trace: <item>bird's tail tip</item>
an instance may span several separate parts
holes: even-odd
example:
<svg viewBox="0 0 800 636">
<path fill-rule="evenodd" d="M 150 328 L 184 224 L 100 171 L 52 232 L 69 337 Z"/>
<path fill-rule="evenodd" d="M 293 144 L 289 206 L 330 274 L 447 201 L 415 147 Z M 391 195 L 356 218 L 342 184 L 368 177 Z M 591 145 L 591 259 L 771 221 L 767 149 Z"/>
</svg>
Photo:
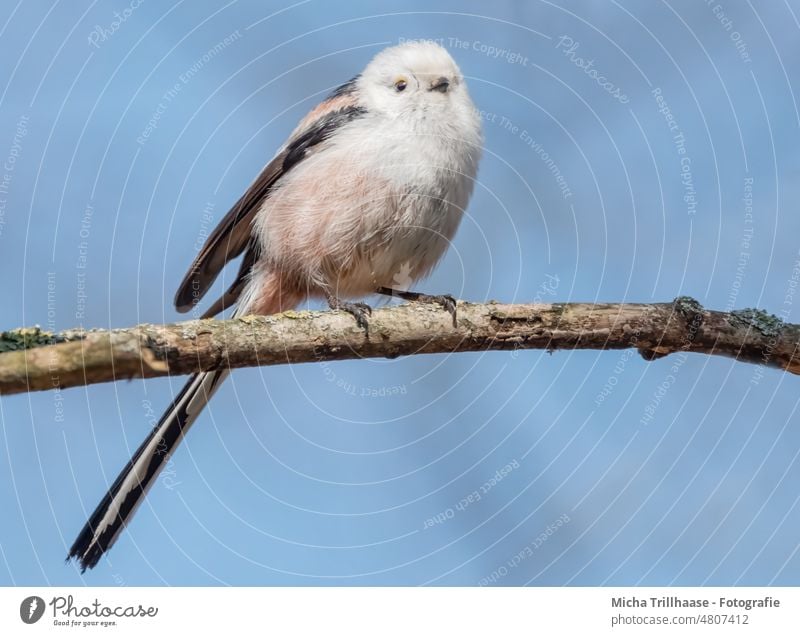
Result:
<svg viewBox="0 0 800 636">
<path fill-rule="evenodd" d="M 83 572 L 95 567 L 101 558 L 113 545 L 126 526 L 184 434 L 220 383 L 228 374 L 227 369 L 200 373 L 192 376 L 117 478 L 82 529 L 69 551 L 66 562 L 75 559 Z"/>
<path fill-rule="evenodd" d="M 70 549 L 65 561 L 67 565 L 74 561 L 80 569 L 82 575 L 88 569 L 93 569 L 110 546 L 105 547 L 101 545 L 91 536 L 85 536 L 83 532 L 76 540 Z"/>
</svg>

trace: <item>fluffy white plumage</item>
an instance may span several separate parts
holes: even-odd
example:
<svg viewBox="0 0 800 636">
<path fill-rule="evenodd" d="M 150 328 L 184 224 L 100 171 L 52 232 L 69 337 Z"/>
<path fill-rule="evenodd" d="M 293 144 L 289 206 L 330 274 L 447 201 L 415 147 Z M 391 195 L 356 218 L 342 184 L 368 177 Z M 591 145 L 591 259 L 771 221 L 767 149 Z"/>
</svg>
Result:
<svg viewBox="0 0 800 636">
<path fill-rule="evenodd" d="M 401 268 L 415 281 L 427 275 L 445 252 L 457 228 L 474 186 L 482 142 L 479 116 L 469 96 L 462 75 L 449 53 L 437 44 L 422 42 L 395 46 L 379 53 L 356 81 L 352 93 L 329 100 L 337 106 L 336 99 L 364 109 L 364 114 L 336 130 L 327 142 L 284 177 L 264 203 L 255 223 L 265 259 L 249 287 L 247 296 L 269 303 L 263 292 L 277 271 L 284 276 L 283 296 L 294 291 L 301 296 L 320 296 L 327 290 L 340 297 L 364 297 L 382 286 L 390 287 Z M 430 88 L 443 79 L 448 83 L 445 91 Z M 398 92 L 396 83 L 405 80 L 407 88 Z M 306 120 L 295 134 L 314 123 Z"/>
</svg>

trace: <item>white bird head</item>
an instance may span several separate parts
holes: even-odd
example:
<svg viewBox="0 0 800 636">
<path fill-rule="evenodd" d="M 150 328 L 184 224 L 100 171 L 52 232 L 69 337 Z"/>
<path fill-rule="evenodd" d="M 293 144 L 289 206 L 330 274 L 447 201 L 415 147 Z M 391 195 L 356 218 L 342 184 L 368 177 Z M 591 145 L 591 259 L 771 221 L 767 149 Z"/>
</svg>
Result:
<svg viewBox="0 0 800 636">
<path fill-rule="evenodd" d="M 471 105 L 460 70 L 446 49 L 432 41 L 412 41 L 388 48 L 377 54 L 367 66 L 358 81 L 361 94 L 367 108 L 396 116 L 422 111 L 470 107 Z"/>
</svg>

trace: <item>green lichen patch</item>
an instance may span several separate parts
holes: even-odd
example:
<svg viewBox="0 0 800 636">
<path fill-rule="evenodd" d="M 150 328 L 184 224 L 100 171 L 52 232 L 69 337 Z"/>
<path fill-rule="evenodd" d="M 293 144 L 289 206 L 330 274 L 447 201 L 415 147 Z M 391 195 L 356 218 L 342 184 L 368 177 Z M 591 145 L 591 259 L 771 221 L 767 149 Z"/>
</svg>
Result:
<svg viewBox="0 0 800 636">
<path fill-rule="evenodd" d="M 751 308 L 747 308 L 730 312 L 727 319 L 730 324 L 737 327 L 749 327 L 755 329 L 767 337 L 771 337 L 778 336 L 781 332 L 785 325 L 781 318 L 762 310 Z"/>
<path fill-rule="evenodd" d="M 49 331 L 44 331 L 39 326 L 21 328 L 3 332 L 0 332 L 0 353 L 26 349 L 58 343 L 65 339 Z"/>
<path fill-rule="evenodd" d="M 703 312 L 704 310 L 703 306 L 695 299 L 689 296 L 680 296 L 674 299 L 673 304 L 677 312 L 681 314 L 685 319 L 690 320 L 696 315 Z"/>
</svg>

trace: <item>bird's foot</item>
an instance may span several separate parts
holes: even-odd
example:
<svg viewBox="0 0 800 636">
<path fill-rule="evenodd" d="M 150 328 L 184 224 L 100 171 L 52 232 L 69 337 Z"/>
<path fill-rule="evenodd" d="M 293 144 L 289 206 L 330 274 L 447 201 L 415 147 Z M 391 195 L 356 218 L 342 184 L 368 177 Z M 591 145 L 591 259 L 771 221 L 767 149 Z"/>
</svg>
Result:
<svg viewBox="0 0 800 636">
<path fill-rule="evenodd" d="M 330 309 L 337 310 L 341 310 L 351 314 L 355 319 L 358 326 L 364 330 L 365 334 L 369 335 L 369 321 L 368 316 L 372 315 L 372 308 L 365 303 L 357 302 L 351 302 L 343 301 L 332 295 L 327 298 Z"/>
<path fill-rule="evenodd" d="M 450 294 L 432 295 L 410 291 L 403 291 L 385 287 L 382 287 L 377 289 L 377 293 L 400 298 L 406 300 L 416 302 L 435 303 L 439 305 L 452 316 L 453 327 L 457 327 L 457 300 Z"/>
</svg>

